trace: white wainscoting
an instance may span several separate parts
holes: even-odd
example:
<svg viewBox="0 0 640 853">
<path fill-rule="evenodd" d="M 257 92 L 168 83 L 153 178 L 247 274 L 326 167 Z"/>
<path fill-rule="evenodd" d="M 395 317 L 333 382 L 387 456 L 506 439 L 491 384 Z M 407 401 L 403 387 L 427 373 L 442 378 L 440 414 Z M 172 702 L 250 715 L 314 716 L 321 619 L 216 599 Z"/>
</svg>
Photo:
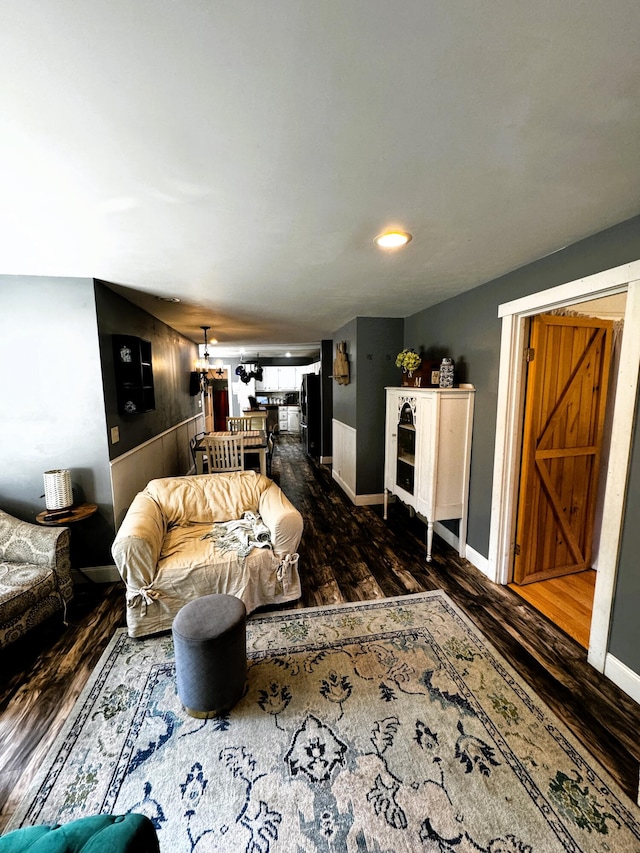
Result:
<svg viewBox="0 0 640 853">
<path fill-rule="evenodd" d="M 354 503 L 356 500 L 356 462 L 357 430 L 333 418 L 332 423 L 332 456 L 333 460 L 332 477 Z"/>
<path fill-rule="evenodd" d="M 116 458 L 110 462 L 114 516 L 116 531 L 121 524 L 128 508 L 136 494 L 144 488 L 151 479 L 173 476 L 182 476 L 193 471 L 193 464 L 188 441 L 197 433 L 204 431 L 204 415 L 198 414 L 193 418 L 186 420 Z"/>
</svg>

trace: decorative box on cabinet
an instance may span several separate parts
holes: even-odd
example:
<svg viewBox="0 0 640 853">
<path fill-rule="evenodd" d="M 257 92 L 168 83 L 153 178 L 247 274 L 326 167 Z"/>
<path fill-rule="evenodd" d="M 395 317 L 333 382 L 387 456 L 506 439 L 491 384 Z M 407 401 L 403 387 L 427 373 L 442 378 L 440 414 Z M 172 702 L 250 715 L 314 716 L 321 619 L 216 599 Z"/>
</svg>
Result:
<svg viewBox="0 0 640 853">
<path fill-rule="evenodd" d="M 386 389 L 386 417 L 384 495 L 384 518 L 387 518 L 388 494 L 394 494 L 427 522 L 427 561 L 431 560 L 434 521 L 459 519 L 459 552 L 463 557 L 466 546 L 467 508 L 474 396 L 474 389 L 423 389 L 402 387 Z"/>
<path fill-rule="evenodd" d="M 113 344 L 118 411 L 124 415 L 138 414 L 155 410 L 155 400 L 151 352 L 151 343 L 138 337 L 127 335 L 113 335 Z"/>
</svg>

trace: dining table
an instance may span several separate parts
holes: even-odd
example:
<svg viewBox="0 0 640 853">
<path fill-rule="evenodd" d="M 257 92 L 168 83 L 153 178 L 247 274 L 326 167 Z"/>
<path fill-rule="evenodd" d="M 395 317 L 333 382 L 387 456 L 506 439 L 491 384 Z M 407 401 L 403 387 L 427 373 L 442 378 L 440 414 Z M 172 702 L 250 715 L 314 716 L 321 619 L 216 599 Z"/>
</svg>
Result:
<svg viewBox="0 0 640 853">
<path fill-rule="evenodd" d="M 243 453 L 246 458 L 247 454 L 259 454 L 260 473 L 265 476 L 267 475 L 267 434 L 265 430 L 259 429 L 251 429 L 253 430 L 233 431 L 214 431 L 206 434 L 215 437 L 236 436 L 243 436 Z M 195 447 L 197 466 L 197 473 L 201 474 L 204 473 L 204 447 L 202 443 L 207 436 L 203 436 Z"/>
</svg>

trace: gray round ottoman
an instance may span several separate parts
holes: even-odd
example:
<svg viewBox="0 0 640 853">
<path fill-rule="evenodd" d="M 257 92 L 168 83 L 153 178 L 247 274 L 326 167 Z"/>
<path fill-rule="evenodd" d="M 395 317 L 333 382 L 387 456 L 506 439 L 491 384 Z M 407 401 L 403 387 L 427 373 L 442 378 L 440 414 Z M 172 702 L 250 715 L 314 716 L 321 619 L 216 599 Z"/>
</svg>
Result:
<svg viewBox="0 0 640 853">
<path fill-rule="evenodd" d="M 246 608 L 241 600 L 231 595 L 213 594 L 193 600 L 181 608 L 174 620 L 172 628 L 175 656 L 177 691 L 186 713 L 199 718 L 213 717 L 230 709 L 242 697 L 246 676 Z"/>
</svg>

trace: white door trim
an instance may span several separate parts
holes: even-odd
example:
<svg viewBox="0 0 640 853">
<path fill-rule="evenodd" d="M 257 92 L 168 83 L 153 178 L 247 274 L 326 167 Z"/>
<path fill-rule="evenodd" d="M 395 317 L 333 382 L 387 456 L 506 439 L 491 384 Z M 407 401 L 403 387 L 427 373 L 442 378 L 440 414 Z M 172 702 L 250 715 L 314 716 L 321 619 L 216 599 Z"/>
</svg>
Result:
<svg viewBox="0 0 640 853">
<path fill-rule="evenodd" d="M 640 260 L 499 305 L 497 315 L 503 319 L 500 359 L 491 519 L 487 568 L 490 579 L 501 584 L 508 583 L 513 560 L 522 421 L 524 374 L 524 348 L 528 317 L 541 312 L 610 294 L 627 291 L 625 326 L 629 333 L 623 335 L 613 422 L 608 474 L 605 489 L 603 518 L 607 520 L 602 529 L 588 660 L 597 670 L 604 670 L 626 489 L 640 367 L 640 337 L 631 331 L 640 328 Z"/>
<path fill-rule="evenodd" d="M 625 319 L 625 327 L 630 333 L 623 334 L 612 426 L 611 448 L 605 490 L 603 510 L 604 523 L 601 535 L 589 648 L 588 661 L 601 672 L 605 670 L 611 615 L 619 555 L 620 536 L 624 515 L 630 457 L 632 445 L 640 363 L 640 336 L 637 331 L 640 327 L 640 280 L 629 281 Z"/>
</svg>

